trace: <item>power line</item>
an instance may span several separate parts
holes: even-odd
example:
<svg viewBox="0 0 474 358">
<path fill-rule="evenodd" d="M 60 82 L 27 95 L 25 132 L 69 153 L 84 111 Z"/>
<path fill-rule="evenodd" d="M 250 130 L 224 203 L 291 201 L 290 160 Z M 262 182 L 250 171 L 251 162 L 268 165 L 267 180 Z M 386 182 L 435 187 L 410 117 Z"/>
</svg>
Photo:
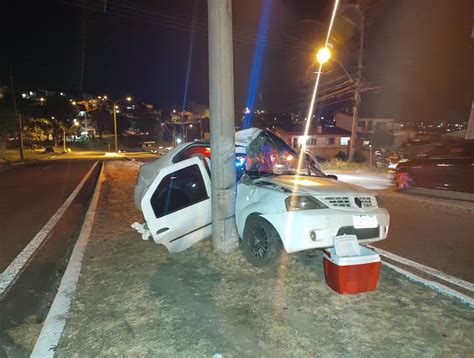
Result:
<svg viewBox="0 0 474 358">
<path fill-rule="evenodd" d="M 112 16 L 116 16 L 129 19 L 139 19 L 157 25 L 187 32 L 192 31 L 192 19 L 181 17 L 181 18 L 163 14 L 149 10 L 146 10 L 122 4 L 118 4 L 109 0 L 107 14 Z M 278 38 L 271 34 L 265 42 L 264 46 L 300 52 L 307 52 L 310 50 L 305 46 L 297 45 L 292 41 Z M 254 45 L 259 41 L 256 35 L 248 33 L 238 30 L 234 30 L 234 38 L 236 42 L 252 45 Z M 75 2 L 71 0 L 66 0 L 62 3 L 98 12 L 103 12 L 102 4 L 95 2 Z M 207 35 L 207 25 L 202 23 L 195 23 L 195 30 Z"/>
</svg>

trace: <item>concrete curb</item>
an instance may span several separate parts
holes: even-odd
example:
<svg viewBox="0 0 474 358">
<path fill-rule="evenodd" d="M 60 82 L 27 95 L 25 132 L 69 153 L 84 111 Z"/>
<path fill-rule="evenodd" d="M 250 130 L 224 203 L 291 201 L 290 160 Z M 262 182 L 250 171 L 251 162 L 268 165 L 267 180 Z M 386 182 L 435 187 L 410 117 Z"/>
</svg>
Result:
<svg viewBox="0 0 474 358">
<path fill-rule="evenodd" d="M 42 160 L 37 159 L 33 159 L 33 160 L 22 161 L 22 162 L 17 161 L 9 163 L 4 163 L 0 164 L 0 171 L 2 170 L 11 169 L 17 167 L 23 166 L 36 164 L 42 161 Z"/>
<path fill-rule="evenodd" d="M 468 292 L 474 292 L 474 284 L 460 279 L 437 270 L 391 253 L 387 251 L 378 248 L 371 245 L 364 245 L 377 252 L 383 258 L 389 259 L 398 264 L 404 265 L 413 269 L 417 270 L 425 275 L 437 278 L 458 288 L 462 288 Z M 387 266 L 410 279 L 421 283 L 444 294 L 454 297 L 471 306 L 474 307 L 474 299 L 460 292 L 441 283 L 428 279 L 422 277 L 412 272 L 406 270 L 392 263 L 382 260 L 382 264 Z"/>
<path fill-rule="evenodd" d="M 88 208 L 82 228 L 77 241 L 75 245 L 69 262 L 65 272 L 62 278 L 61 283 L 50 310 L 44 323 L 40 334 L 30 357 L 53 357 L 66 323 L 70 305 L 76 289 L 82 266 L 82 262 L 91 232 L 100 193 L 103 176 L 103 166 L 102 166 L 92 199 Z"/>
<path fill-rule="evenodd" d="M 474 308 L 474 299 L 471 298 L 457 291 L 439 283 L 423 278 L 417 275 L 385 261 L 382 261 L 382 264 L 386 266 L 403 275 L 412 280 L 423 284 L 443 294 L 456 298 Z"/>
<path fill-rule="evenodd" d="M 427 266 L 405 258 L 384 250 L 370 245 L 365 245 L 369 248 L 375 251 L 381 255 L 386 257 L 392 260 L 413 268 L 427 274 L 449 283 L 464 289 L 471 292 L 474 292 L 474 284 L 443 272 Z"/>
</svg>

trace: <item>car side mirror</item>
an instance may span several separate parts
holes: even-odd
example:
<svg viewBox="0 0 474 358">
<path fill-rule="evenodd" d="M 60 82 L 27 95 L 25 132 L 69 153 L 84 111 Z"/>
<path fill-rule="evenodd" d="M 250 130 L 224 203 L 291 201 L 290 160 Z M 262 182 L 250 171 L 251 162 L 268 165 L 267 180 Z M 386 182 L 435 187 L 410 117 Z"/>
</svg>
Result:
<svg viewBox="0 0 474 358">
<path fill-rule="evenodd" d="M 338 177 L 336 175 L 332 175 L 330 174 L 326 176 L 331 179 L 338 180 Z"/>
</svg>

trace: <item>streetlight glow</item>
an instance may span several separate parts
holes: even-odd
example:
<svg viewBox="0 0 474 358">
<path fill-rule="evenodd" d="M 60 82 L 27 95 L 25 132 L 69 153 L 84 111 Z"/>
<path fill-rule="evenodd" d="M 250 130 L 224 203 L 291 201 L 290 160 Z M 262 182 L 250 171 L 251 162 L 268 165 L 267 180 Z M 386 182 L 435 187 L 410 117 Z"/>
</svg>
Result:
<svg viewBox="0 0 474 358">
<path fill-rule="evenodd" d="M 316 56 L 317 61 L 321 64 L 321 65 L 325 63 L 330 59 L 331 55 L 331 53 L 328 47 L 324 47 L 320 49 L 319 50 Z"/>
<path fill-rule="evenodd" d="M 130 102 L 132 99 L 131 97 L 127 97 L 126 100 Z"/>
</svg>

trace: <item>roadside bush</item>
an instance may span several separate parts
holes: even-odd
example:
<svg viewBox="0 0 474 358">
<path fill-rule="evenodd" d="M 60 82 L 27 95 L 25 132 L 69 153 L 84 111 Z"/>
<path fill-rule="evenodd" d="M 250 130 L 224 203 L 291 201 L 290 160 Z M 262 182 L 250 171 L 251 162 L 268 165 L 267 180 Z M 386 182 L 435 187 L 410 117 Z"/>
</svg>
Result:
<svg viewBox="0 0 474 358">
<path fill-rule="evenodd" d="M 364 155 L 361 151 L 355 151 L 354 154 L 354 162 L 357 163 L 363 163 L 367 160 L 366 159 Z"/>
<path fill-rule="evenodd" d="M 347 156 L 345 152 L 343 151 L 338 151 L 336 155 L 335 156 L 336 159 L 340 161 L 345 161 L 347 160 Z"/>
<path fill-rule="evenodd" d="M 333 159 L 327 162 L 320 163 L 323 171 L 332 171 L 339 172 L 337 171 L 346 172 L 373 172 L 382 173 L 386 172 L 386 168 L 378 168 L 375 166 L 371 166 L 366 163 L 360 163 L 345 161 L 338 160 L 337 158 L 333 158 Z"/>
</svg>

